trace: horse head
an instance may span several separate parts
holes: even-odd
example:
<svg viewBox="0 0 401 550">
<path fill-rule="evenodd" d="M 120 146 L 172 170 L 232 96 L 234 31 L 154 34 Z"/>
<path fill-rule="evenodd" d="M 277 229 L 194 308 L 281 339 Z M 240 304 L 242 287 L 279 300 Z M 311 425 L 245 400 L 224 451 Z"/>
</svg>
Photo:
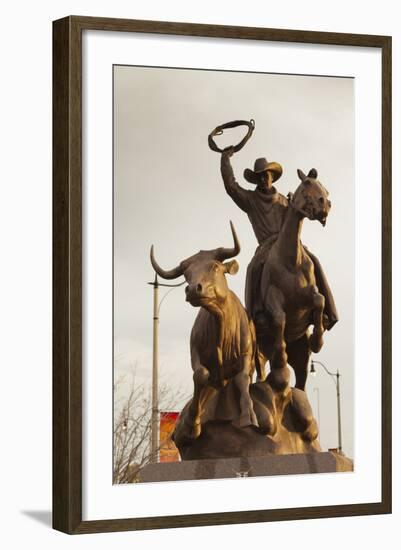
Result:
<svg viewBox="0 0 401 550">
<path fill-rule="evenodd" d="M 329 194 L 327 190 L 317 178 L 318 177 L 317 170 L 312 167 L 307 176 L 299 169 L 297 171 L 301 183 L 291 198 L 290 204 L 305 217 L 311 220 L 318 220 L 325 227 L 327 217 L 331 207 L 331 203 L 328 198 Z"/>
</svg>

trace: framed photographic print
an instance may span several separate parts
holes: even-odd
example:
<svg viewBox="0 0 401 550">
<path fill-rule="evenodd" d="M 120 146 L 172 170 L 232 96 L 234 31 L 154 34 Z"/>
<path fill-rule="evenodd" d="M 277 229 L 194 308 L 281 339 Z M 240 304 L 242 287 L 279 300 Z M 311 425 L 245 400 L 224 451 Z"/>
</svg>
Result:
<svg viewBox="0 0 401 550">
<path fill-rule="evenodd" d="M 70 534 L 389 513 L 391 509 L 391 37 L 71 16 L 53 23 L 53 247 L 54 351 L 53 374 L 53 528 Z"/>
</svg>

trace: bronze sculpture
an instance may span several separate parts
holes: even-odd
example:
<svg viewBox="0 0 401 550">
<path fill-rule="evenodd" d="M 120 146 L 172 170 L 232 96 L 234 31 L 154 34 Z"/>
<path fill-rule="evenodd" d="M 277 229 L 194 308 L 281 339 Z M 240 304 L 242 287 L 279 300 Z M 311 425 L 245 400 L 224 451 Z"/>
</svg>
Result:
<svg viewBox="0 0 401 550">
<path fill-rule="evenodd" d="M 258 344 L 261 352 L 260 360 L 263 365 L 271 356 L 274 343 L 274 323 L 272 318 L 271 305 L 266 308 L 263 297 L 267 290 L 265 286 L 269 284 L 266 276 L 262 283 L 263 268 L 268 257 L 270 250 L 277 239 L 289 210 L 291 196 L 285 197 L 272 185 L 282 176 L 282 168 L 280 164 L 261 158 L 255 161 L 254 170 L 247 169 L 243 172 L 245 179 L 256 186 L 256 190 L 248 190 L 241 187 L 235 179 L 229 158 L 239 149 L 231 146 L 222 150 L 221 161 L 221 172 L 226 192 L 243 211 L 247 214 L 259 244 L 248 267 L 247 272 L 245 291 L 245 306 L 256 326 Z M 324 329 L 330 330 L 338 320 L 338 315 L 333 297 L 325 275 L 318 259 L 300 243 L 299 252 L 307 259 L 311 259 L 315 282 L 320 294 L 324 296 L 324 310 L 323 317 Z M 298 339 L 290 338 L 288 349 L 288 361 L 297 373 L 297 387 L 303 389 L 306 381 L 305 362 L 306 352 L 309 347 L 303 332 Z"/>
<path fill-rule="evenodd" d="M 256 338 L 254 327 L 239 299 L 227 286 L 225 274 L 235 274 L 238 270 L 237 260 L 224 261 L 239 254 L 240 246 L 233 224 L 230 222 L 234 243 L 234 248 L 218 248 L 213 250 L 201 251 L 183 261 L 175 268 L 167 271 L 161 268 L 155 260 L 153 245 L 151 249 L 151 263 L 157 274 L 166 279 L 175 279 L 183 274 L 188 284 L 185 289 L 186 299 L 192 306 L 201 308 L 192 329 L 190 345 L 194 387 L 194 395 L 190 405 L 186 419 L 189 428 L 188 437 L 198 437 L 201 432 L 201 414 L 208 401 L 215 391 L 225 386 L 228 380 L 232 379 L 239 392 L 241 414 L 239 423 L 241 427 L 257 424 L 252 401 L 249 394 L 249 387 L 255 367 Z"/>
<path fill-rule="evenodd" d="M 300 235 L 304 217 L 325 224 L 331 206 L 326 188 L 317 180 L 317 170 L 311 169 L 307 176 L 298 169 L 301 183 L 293 195 L 283 196 L 272 185 L 282 174 L 281 165 L 262 158 L 256 160 L 254 170 L 245 170 L 245 178 L 256 186 L 255 191 L 244 189 L 236 182 L 229 158 L 242 148 L 252 135 L 255 125 L 252 121 L 231 121 L 217 128 L 209 135 L 209 148 L 221 153 L 221 171 L 226 191 L 240 208 L 247 213 L 259 244 L 247 270 L 246 287 L 246 309 L 228 287 L 225 274 L 238 272 L 237 260 L 224 261 L 240 254 L 240 243 L 231 222 L 234 247 L 202 251 L 181 262 L 177 267 L 167 271 L 158 266 L 151 247 L 151 264 L 160 277 L 171 279 L 184 275 L 187 282 L 186 299 L 192 306 L 201 308 L 193 326 L 190 343 L 194 385 L 194 395 L 181 412 L 173 437 L 183 460 L 191 459 L 264 456 L 268 454 L 306 453 L 319 452 L 318 428 L 304 390 L 310 353 L 320 351 L 323 344 L 323 333 L 338 321 L 334 300 L 319 261 L 301 244 Z M 212 139 L 226 129 L 244 124 L 248 126 L 248 132 L 238 145 L 221 150 Z M 296 387 L 290 388 L 290 371 L 287 364 L 292 366 L 296 374 Z M 269 361 L 270 373 L 265 377 L 265 366 Z M 251 382 L 256 369 L 257 381 Z M 308 332 L 313 324 L 312 335 Z"/>
<path fill-rule="evenodd" d="M 317 179 L 317 171 L 313 168 L 306 177 L 302 171 L 298 170 L 301 183 L 290 200 L 284 221 L 278 237 L 272 245 L 263 267 L 260 283 L 262 301 L 271 321 L 266 338 L 259 337 L 259 349 L 270 362 L 273 380 L 278 375 L 274 370 L 286 367 L 288 357 L 285 349 L 292 344 L 290 364 L 294 367 L 296 375 L 296 387 L 304 390 L 310 351 L 319 352 L 323 344 L 323 316 L 325 297 L 319 292 L 316 282 L 314 265 L 301 243 L 300 236 L 303 220 L 306 217 L 312 220 L 319 220 L 324 226 L 331 206 L 327 191 Z M 307 332 L 310 325 L 314 327 L 311 335 Z"/>
<path fill-rule="evenodd" d="M 291 452 L 315 452 L 319 450 L 317 426 L 305 393 L 298 389 L 289 387 L 289 370 L 286 366 L 282 371 L 284 384 L 271 384 L 271 376 L 262 382 L 254 325 L 238 298 L 227 286 L 225 273 L 237 273 L 238 263 L 234 260 L 222 262 L 239 254 L 240 246 L 234 227 L 230 223 L 235 247 L 201 251 L 183 261 L 173 269 L 165 270 L 156 262 L 153 245 L 150 254 L 151 263 L 157 274 L 166 279 L 175 279 L 183 274 L 187 282 L 186 300 L 195 307 L 201 307 L 191 332 L 191 359 L 193 371 L 194 395 L 181 412 L 174 434 L 174 440 L 183 459 L 280 454 Z M 255 368 L 258 374 L 258 382 L 250 385 Z"/>
</svg>

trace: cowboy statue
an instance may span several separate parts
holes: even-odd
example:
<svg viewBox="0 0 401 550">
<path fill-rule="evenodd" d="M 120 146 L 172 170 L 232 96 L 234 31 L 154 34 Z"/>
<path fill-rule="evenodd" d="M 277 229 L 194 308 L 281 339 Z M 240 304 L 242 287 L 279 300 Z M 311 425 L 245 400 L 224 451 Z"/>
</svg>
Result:
<svg viewBox="0 0 401 550">
<path fill-rule="evenodd" d="M 258 242 L 258 246 L 247 270 L 245 290 L 245 301 L 246 307 L 257 328 L 262 328 L 267 321 L 261 299 L 260 281 L 264 263 L 268 256 L 270 248 L 277 238 L 289 205 L 288 199 L 277 191 L 273 184 L 278 181 L 282 174 L 282 166 L 276 162 L 268 162 L 265 157 L 256 159 L 253 170 L 247 168 L 244 172 L 244 178 L 256 188 L 252 191 L 240 186 L 235 178 L 230 160 L 231 156 L 243 146 L 252 134 L 254 127 L 254 121 L 235 121 L 218 127 L 209 135 L 209 145 L 212 149 L 221 153 L 221 172 L 226 192 L 230 196 L 240 209 L 247 214 Z M 324 326 L 326 330 L 330 330 L 338 320 L 336 306 L 326 277 L 319 261 L 311 252 L 304 247 L 313 263 L 317 285 L 320 293 L 325 297 L 324 318 Z M 245 123 L 249 129 L 248 133 L 242 141 L 236 146 L 231 146 L 222 150 L 217 148 L 213 141 L 213 137 L 222 133 L 223 129 L 238 126 Z"/>
</svg>

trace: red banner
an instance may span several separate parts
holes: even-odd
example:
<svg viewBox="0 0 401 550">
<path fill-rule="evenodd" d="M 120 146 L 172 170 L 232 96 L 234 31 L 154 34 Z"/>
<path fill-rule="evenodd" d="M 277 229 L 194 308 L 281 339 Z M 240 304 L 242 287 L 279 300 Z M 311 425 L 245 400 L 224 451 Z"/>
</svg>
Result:
<svg viewBox="0 0 401 550">
<path fill-rule="evenodd" d="M 179 413 L 170 411 L 168 412 L 160 412 L 160 443 L 159 462 L 175 462 L 180 461 L 180 458 L 178 450 L 171 438 Z"/>
</svg>

